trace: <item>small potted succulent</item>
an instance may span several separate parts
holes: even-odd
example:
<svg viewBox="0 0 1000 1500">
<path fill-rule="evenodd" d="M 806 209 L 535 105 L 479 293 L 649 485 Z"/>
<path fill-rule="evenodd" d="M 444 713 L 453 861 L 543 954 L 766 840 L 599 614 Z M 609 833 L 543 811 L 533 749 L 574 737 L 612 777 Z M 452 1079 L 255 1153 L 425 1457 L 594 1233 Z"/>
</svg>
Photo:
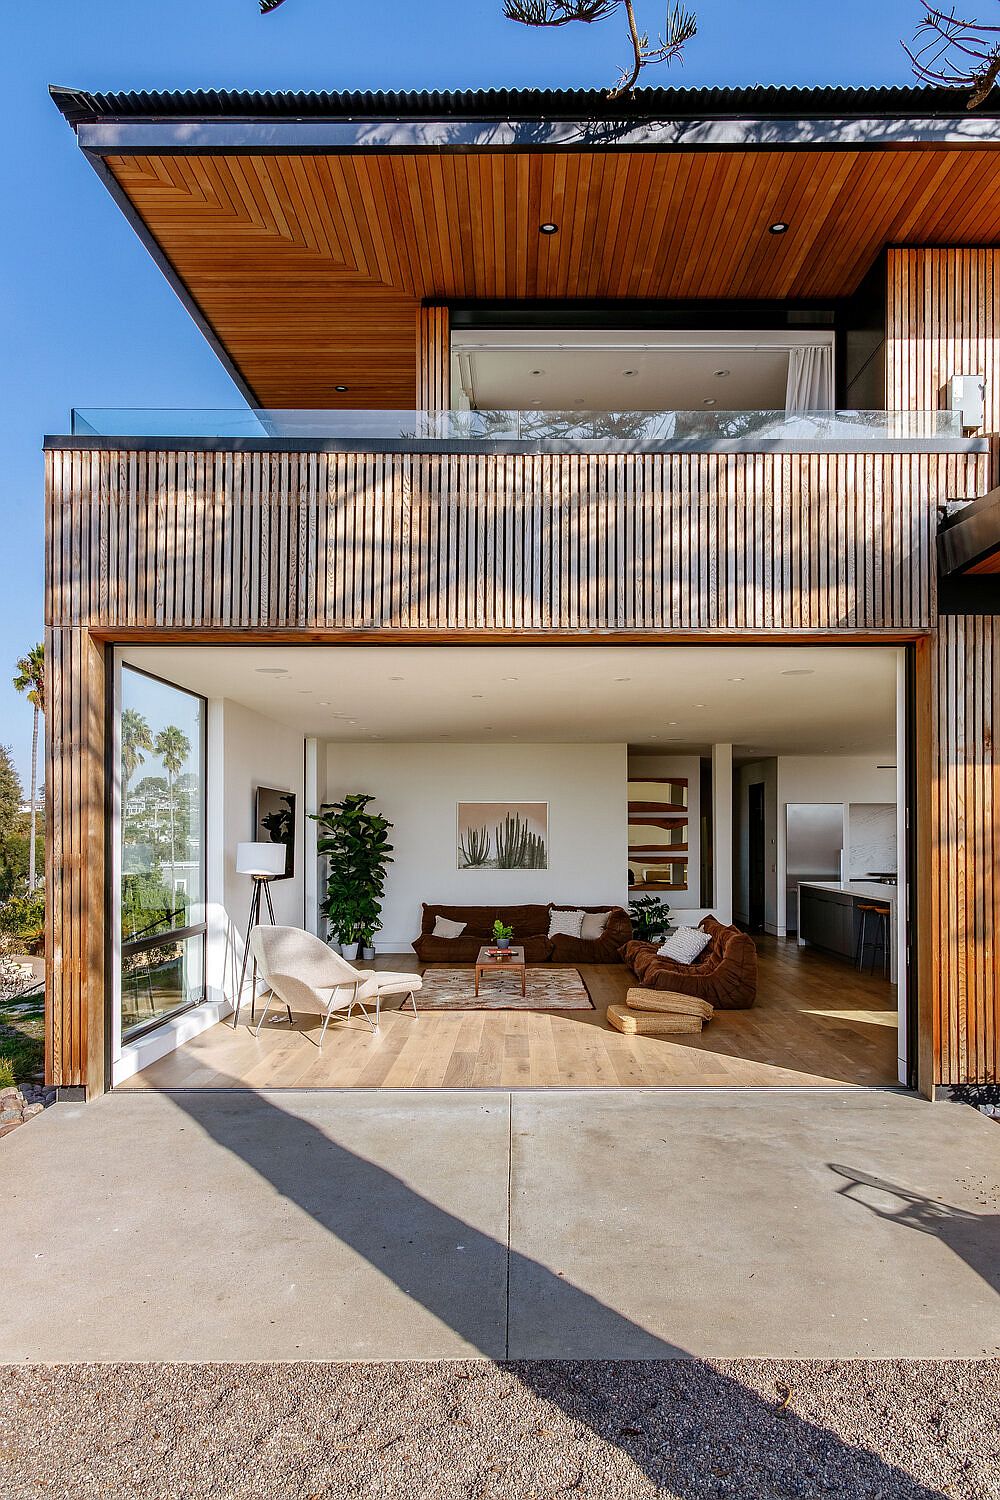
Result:
<svg viewBox="0 0 1000 1500">
<path fill-rule="evenodd" d="M 507 925 L 498 917 L 494 922 L 492 930 L 495 947 L 503 950 L 509 949 L 513 934 L 513 928 Z"/>
</svg>

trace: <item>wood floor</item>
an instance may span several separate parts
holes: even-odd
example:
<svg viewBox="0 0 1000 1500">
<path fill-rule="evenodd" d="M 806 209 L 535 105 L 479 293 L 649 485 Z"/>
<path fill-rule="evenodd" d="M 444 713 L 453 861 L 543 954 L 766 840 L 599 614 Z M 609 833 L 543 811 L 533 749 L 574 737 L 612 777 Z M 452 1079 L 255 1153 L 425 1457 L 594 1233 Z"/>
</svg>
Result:
<svg viewBox="0 0 1000 1500">
<path fill-rule="evenodd" d="M 719 1012 L 701 1035 L 671 1038 L 625 1037 L 606 1026 L 606 1005 L 622 998 L 634 979 L 622 966 L 596 965 L 579 967 L 597 1009 L 560 1013 L 503 1011 L 433 1012 L 382 1012 L 382 1032 L 375 1037 L 360 1018 L 332 1024 L 321 1053 L 314 1044 L 319 1022 L 307 1021 L 308 1035 L 284 1022 L 266 1025 L 257 1039 L 246 1025 L 219 1024 L 133 1077 L 123 1088 L 209 1088 L 720 1087 L 848 1085 L 885 1085 L 897 1082 L 896 990 L 882 979 L 859 975 L 848 965 L 779 939 L 759 939 L 760 985 L 757 1005 L 749 1011 Z M 379 958 L 378 967 L 401 968 L 414 961 L 386 955 Z"/>
</svg>

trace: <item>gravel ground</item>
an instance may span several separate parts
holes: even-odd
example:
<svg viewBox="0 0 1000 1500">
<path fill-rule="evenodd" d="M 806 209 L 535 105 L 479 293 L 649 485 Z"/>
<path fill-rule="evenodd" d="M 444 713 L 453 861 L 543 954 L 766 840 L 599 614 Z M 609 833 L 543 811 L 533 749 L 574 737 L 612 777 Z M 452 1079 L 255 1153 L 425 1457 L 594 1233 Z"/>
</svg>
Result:
<svg viewBox="0 0 1000 1500">
<path fill-rule="evenodd" d="M 1000 1490 L 1000 1362 L 805 1362 L 758 1360 L 723 1363 L 670 1362 L 207 1365 L 0 1366 L 0 1497 L 140 1496 L 144 1499 L 323 1500 L 332 1497 L 480 1500 L 544 1500 L 557 1496 L 612 1500 L 622 1497 L 817 1497 L 925 1500 L 932 1496 L 995 1500 Z"/>
</svg>

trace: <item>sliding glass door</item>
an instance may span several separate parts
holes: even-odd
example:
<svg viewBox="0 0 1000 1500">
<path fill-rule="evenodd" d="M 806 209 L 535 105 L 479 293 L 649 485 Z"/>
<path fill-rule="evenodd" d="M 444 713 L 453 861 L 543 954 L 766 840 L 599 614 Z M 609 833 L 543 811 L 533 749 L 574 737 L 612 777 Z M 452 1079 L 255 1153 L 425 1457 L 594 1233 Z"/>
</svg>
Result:
<svg viewBox="0 0 1000 1500">
<path fill-rule="evenodd" d="M 121 819 L 120 858 L 121 956 L 121 1030 L 123 1038 L 133 1037 L 204 998 L 205 948 L 205 850 L 204 846 L 206 706 L 203 698 L 123 664 L 121 675 L 118 751 Z"/>
</svg>

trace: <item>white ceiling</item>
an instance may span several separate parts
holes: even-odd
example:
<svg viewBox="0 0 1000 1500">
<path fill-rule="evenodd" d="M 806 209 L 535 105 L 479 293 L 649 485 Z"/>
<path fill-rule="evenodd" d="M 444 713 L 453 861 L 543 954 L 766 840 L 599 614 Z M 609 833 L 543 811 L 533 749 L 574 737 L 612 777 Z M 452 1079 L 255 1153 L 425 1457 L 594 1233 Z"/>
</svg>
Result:
<svg viewBox="0 0 1000 1500">
<path fill-rule="evenodd" d="M 569 646 L 535 647 L 422 646 L 164 647 L 127 648 L 122 658 L 208 697 L 226 697 L 320 739 L 359 741 L 371 739 L 574 743 L 625 742 L 638 749 L 705 752 L 714 742 L 732 742 L 741 758 L 770 754 L 869 754 L 895 759 L 896 650 L 870 647 L 651 647 Z"/>
<path fill-rule="evenodd" d="M 665 334 L 566 330 L 557 332 L 503 330 L 486 332 L 458 330 L 453 336 L 453 395 L 463 391 L 473 409 L 617 411 L 728 410 L 784 410 L 790 346 L 821 341 L 828 336 L 815 332 L 799 334 L 782 331 L 689 332 Z"/>
</svg>

